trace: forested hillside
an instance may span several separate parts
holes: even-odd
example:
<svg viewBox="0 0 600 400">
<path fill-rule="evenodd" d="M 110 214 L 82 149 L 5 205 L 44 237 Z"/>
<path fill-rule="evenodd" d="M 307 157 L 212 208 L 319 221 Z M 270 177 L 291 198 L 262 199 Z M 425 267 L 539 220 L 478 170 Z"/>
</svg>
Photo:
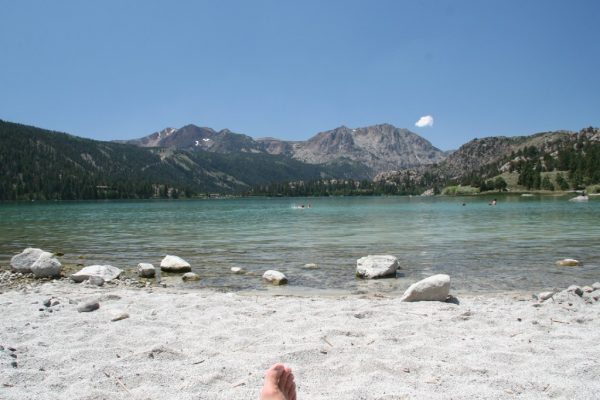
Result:
<svg viewBox="0 0 600 400">
<path fill-rule="evenodd" d="M 85 139 L 66 134 L 0 120 L 0 200 L 29 200 L 118 199 L 168 197 L 189 197 L 211 193 L 231 194 L 240 193 L 255 185 L 294 180 L 314 180 L 326 177 L 344 177 L 355 172 L 351 163 L 326 166 L 310 165 L 281 156 L 245 153 L 223 154 L 200 151 L 172 150 L 159 148 L 143 148 L 132 145 Z"/>
</svg>

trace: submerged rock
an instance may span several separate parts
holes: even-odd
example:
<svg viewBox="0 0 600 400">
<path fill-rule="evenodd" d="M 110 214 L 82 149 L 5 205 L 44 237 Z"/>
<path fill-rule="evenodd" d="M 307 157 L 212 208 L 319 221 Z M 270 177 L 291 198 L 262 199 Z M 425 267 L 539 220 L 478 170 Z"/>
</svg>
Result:
<svg viewBox="0 0 600 400">
<path fill-rule="evenodd" d="M 105 282 L 109 282 L 114 279 L 118 278 L 122 271 L 122 270 L 116 267 L 109 265 L 92 265 L 82 269 L 78 272 L 70 276 L 71 279 L 76 282 L 82 282 L 89 279 L 92 276 L 98 276 L 102 278 Z"/>
<path fill-rule="evenodd" d="M 191 272 L 190 272 L 183 274 L 182 279 L 184 281 L 197 281 L 201 279 L 199 275 L 195 273 Z"/>
<path fill-rule="evenodd" d="M 559 266 L 577 266 L 581 265 L 581 262 L 575 259 L 567 258 L 565 259 L 564 259 L 556 261 L 556 264 Z"/>
<path fill-rule="evenodd" d="M 162 271 L 169 272 L 191 272 L 191 265 L 180 257 L 171 255 L 166 255 L 161 262 L 160 267 Z"/>
<path fill-rule="evenodd" d="M 358 277 L 370 279 L 389 277 L 395 277 L 398 266 L 397 258 L 390 255 L 368 255 L 370 256 L 363 257 L 357 260 L 356 275 Z"/>
<path fill-rule="evenodd" d="M 278 271 L 272 270 L 267 270 L 263 275 L 263 279 L 270 283 L 271 283 L 275 285 L 280 285 L 287 284 L 288 282 L 287 277 L 282 273 Z"/>
<path fill-rule="evenodd" d="M 152 264 L 148 263 L 139 263 L 137 267 L 138 275 L 139 277 L 146 278 L 151 278 L 155 277 L 156 273 L 156 269 Z"/>
<path fill-rule="evenodd" d="M 401 301 L 407 302 L 422 301 L 445 301 L 448 297 L 450 289 L 450 277 L 445 274 L 437 274 L 424 279 L 411 285 L 402 296 Z"/>
</svg>

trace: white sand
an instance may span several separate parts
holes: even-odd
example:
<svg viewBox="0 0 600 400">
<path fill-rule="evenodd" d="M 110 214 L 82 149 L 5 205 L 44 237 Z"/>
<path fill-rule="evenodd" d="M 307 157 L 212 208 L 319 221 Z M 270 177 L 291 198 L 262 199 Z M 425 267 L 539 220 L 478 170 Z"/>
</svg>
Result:
<svg viewBox="0 0 600 400">
<path fill-rule="evenodd" d="M 546 303 L 534 308 L 535 300 L 516 295 L 460 296 L 461 305 L 435 302 L 401 303 L 398 298 L 365 296 L 304 297 L 257 295 L 164 289 L 93 288 L 61 281 L 42 285 L 25 293 L 13 291 L 0 294 L 0 345 L 14 347 L 18 368 L 11 367 L 10 349 L 0 350 L 0 398 L 4 400 L 43 399 L 256 399 L 265 369 L 279 360 L 294 369 L 300 399 L 491 399 L 600 398 L 600 305 Z M 100 299 L 100 310 L 88 313 L 77 313 L 77 302 L 92 298 Z M 39 311 L 42 301 L 54 295 L 60 302 L 53 312 Z M 111 318 L 116 311 L 128 311 L 130 318 L 111 323 Z"/>
</svg>

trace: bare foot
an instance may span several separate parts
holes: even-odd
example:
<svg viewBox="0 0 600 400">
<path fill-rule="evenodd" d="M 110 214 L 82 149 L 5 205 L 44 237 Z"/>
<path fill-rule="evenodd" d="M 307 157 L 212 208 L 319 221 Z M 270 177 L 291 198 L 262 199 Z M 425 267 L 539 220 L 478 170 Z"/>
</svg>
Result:
<svg viewBox="0 0 600 400">
<path fill-rule="evenodd" d="M 267 370 L 263 387 L 260 396 L 260 400 L 296 400 L 296 387 L 291 369 L 286 367 L 282 364 L 277 363 Z"/>
</svg>

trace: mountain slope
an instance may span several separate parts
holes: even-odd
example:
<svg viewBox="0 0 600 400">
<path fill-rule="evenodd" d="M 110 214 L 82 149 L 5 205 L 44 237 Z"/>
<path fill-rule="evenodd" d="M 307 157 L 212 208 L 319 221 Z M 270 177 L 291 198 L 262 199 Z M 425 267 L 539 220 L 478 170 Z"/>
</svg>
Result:
<svg viewBox="0 0 600 400">
<path fill-rule="evenodd" d="M 360 167 L 347 164 L 340 166 L 327 166 L 311 165 L 282 156 L 276 156 L 264 153 L 218 153 L 199 150 L 185 150 L 141 147 L 127 144 L 97 141 L 0 120 L 0 200 L 49 199 L 143 198 L 188 195 L 210 192 L 234 193 L 246 190 L 251 186 L 274 182 L 301 180 L 310 180 L 361 174 Z"/>
<path fill-rule="evenodd" d="M 330 131 L 322 132 L 305 142 L 299 144 L 294 148 L 293 157 L 300 160 L 311 163 L 325 163 L 342 157 L 365 164 L 375 172 L 432 164 L 445 159 L 445 154 L 422 137 L 406 129 L 400 129 L 388 124 L 382 124 L 361 128 L 351 129 L 343 126 Z"/>
<path fill-rule="evenodd" d="M 285 141 L 272 138 L 254 139 L 248 136 L 234 133 L 228 130 L 215 131 L 209 128 L 200 128 L 191 124 L 179 129 L 168 128 L 140 139 L 128 141 L 128 143 L 146 147 L 158 147 L 182 149 L 199 149 L 217 153 L 259 153 L 286 156 L 306 163 L 327 165 L 352 162 L 355 167 L 363 165 L 362 171 L 370 176 L 380 171 L 432 164 L 443 160 L 446 154 L 418 135 L 405 129 L 400 129 L 388 124 L 382 124 L 363 128 L 350 129 L 344 126 L 328 131 L 322 132 L 307 141 Z"/>
</svg>

